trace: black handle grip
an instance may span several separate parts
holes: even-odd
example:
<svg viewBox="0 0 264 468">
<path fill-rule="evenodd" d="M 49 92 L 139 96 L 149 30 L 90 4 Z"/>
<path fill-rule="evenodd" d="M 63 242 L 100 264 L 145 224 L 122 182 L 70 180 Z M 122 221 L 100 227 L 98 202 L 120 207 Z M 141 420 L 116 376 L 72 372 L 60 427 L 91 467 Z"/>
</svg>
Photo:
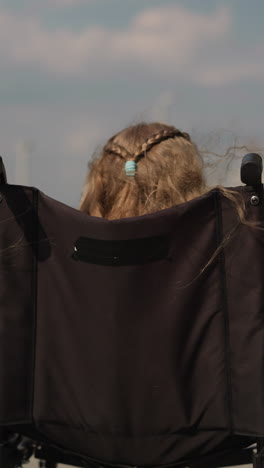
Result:
<svg viewBox="0 0 264 468">
<path fill-rule="evenodd" d="M 0 158 L 0 182 L 1 186 L 3 184 L 7 184 L 7 180 L 5 168 L 1 155 Z"/>
<path fill-rule="evenodd" d="M 245 184 L 251 186 L 257 186 L 261 184 L 262 169 L 263 169 L 262 157 L 258 154 L 254 153 L 250 153 L 245 155 L 242 161 L 241 168 L 241 181 Z"/>
</svg>

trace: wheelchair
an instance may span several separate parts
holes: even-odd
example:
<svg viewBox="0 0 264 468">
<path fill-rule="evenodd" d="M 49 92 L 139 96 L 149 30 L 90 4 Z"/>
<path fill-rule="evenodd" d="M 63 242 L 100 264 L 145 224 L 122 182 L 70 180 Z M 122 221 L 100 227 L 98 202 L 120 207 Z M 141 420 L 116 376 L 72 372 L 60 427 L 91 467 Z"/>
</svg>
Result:
<svg viewBox="0 0 264 468">
<path fill-rule="evenodd" d="M 264 206 L 261 156 L 254 154 L 244 156 L 241 167 L 242 186 L 233 189 L 245 204 L 248 216 L 257 228 L 238 222 L 237 210 L 218 188 L 184 204 L 144 216 L 110 221 L 89 216 L 50 198 L 34 188 L 8 184 L 2 159 L 0 165 L 0 344 L 0 468 L 19 468 L 33 455 L 40 460 L 40 467 L 55 468 L 58 463 L 90 468 L 210 468 L 251 463 L 256 468 L 264 468 L 264 245 L 263 236 Z"/>
</svg>

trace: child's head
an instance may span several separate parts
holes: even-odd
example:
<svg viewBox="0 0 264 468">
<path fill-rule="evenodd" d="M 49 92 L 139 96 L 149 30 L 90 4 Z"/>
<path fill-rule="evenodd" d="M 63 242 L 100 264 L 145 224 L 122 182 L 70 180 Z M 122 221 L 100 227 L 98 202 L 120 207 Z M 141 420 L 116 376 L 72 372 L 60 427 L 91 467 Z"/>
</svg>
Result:
<svg viewBox="0 0 264 468">
<path fill-rule="evenodd" d="M 135 216 L 157 211 L 187 201 L 200 195 L 205 192 L 205 184 L 203 176 L 203 166 L 201 158 L 196 147 L 191 141 L 189 135 L 178 130 L 174 127 L 159 123 L 142 123 L 124 129 L 109 140 L 104 147 L 100 156 L 91 163 L 84 189 L 80 209 L 91 215 L 111 219 Z M 136 165 L 129 163 L 132 167 L 132 172 L 126 171 L 126 161 L 134 161 Z M 133 176 L 133 165 L 136 171 Z"/>
</svg>

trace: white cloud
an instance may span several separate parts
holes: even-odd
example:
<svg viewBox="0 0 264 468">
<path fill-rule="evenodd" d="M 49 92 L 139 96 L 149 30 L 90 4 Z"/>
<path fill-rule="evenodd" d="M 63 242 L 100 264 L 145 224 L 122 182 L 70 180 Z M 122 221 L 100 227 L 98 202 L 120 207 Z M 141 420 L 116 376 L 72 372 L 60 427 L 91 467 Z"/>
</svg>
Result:
<svg viewBox="0 0 264 468">
<path fill-rule="evenodd" d="M 73 73 L 79 70 L 93 58 L 95 51 L 95 43 L 101 48 L 104 40 L 105 34 L 104 29 L 94 28 L 90 28 L 79 34 L 65 28 L 59 28 L 55 30 L 49 30 L 43 27 L 37 19 L 31 18 L 17 17 L 9 13 L 1 11 L 0 14 L 0 58 L 4 63 L 19 66 L 36 66 L 45 71 L 54 72 L 64 74 Z"/>
<path fill-rule="evenodd" d="M 117 56 L 120 52 L 124 59 L 128 56 L 138 60 L 146 61 L 151 64 L 156 63 L 158 68 L 163 62 L 170 66 L 180 65 L 189 61 L 195 54 L 197 50 L 205 41 L 218 39 L 223 37 L 228 31 L 231 24 L 231 14 L 228 8 L 224 8 L 218 9 L 213 15 L 206 15 L 198 14 L 178 6 L 171 7 L 163 7 L 147 10 L 139 15 L 132 23 L 126 31 L 121 31 L 114 34 L 112 39 L 113 45 L 113 50 Z"/>
<path fill-rule="evenodd" d="M 216 86 L 223 85 L 235 82 L 239 80 L 250 79 L 257 77 L 260 78 L 264 78 L 264 64 L 260 63 L 256 60 L 251 63 L 247 61 L 229 65 L 224 64 L 220 66 L 208 66 L 203 69 L 197 73 L 196 77 L 196 81 L 206 86 Z"/>
<path fill-rule="evenodd" d="M 228 8 L 217 9 L 213 14 L 198 14 L 178 6 L 167 7 L 147 9 L 139 14 L 126 29 L 113 29 L 101 27 L 88 27 L 79 32 L 66 28 L 49 29 L 34 17 L 18 17 L 4 10 L 0 10 L 0 59 L 6 63 L 18 66 L 31 66 L 40 68 L 45 71 L 63 74 L 78 74 L 88 70 L 92 73 L 96 73 L 95 69 L 108 71 L 125 65 L 133 67 L 138 66 L 159 70 L 164 66 L 168 67 L 168 71 L 181 72 L 176 68 L 185 64 L 189 64 L 197 50 L 207 41 L 220 40 L 230 30 L 231 14 Z M 74 3 L 75 0 L 57 0 L 61 5 L 66 2 Z"/>
<path fill-rule="evenodd" d="M 126 28 L 108 28 L 100 25 L 90 26 L 78 31 L 72 29 L 68 26 L 53 28 L 48 28 L 39 18 L 31 16 L 18 16 L 0 8 L 0 62 L 7 67 L 38 69 L 47 74 L 55 74 L 61 76 L 114 77 L 124 73 L 128 76 L 153 77 L 163 76 L 171 80 L 180 77 L 205 86 L 216 86 L 235 82 L 240 79 L 264 78 L 264 67 L 261 60 L 262 48 L 244 51 L 234 42 L 232 25 L 233 19 L 231 10 L 227 7 L 221 7 L 210 13 L 198 13 L 177 5 L 145 9 L 134 18 Z M 84 0 L 48 0 L 58 6 L 72 6 L 83 3 Z M 219 49 L 222 55 L 218 57 Z"/>
</svg>

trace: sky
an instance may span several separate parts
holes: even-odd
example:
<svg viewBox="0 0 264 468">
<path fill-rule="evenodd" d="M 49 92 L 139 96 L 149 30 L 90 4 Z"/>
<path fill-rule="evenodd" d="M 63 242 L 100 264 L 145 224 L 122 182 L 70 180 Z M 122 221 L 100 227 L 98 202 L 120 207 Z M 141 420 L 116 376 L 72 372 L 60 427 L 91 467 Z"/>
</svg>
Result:
<svg viewBox="0 0 264 468">
<path fill-rule="evenodd" d="M 17 0 L 0 0 L 0 151 L 5 163 L 9 182 L 36 186 L 49 195 L 77 208 L 88 163 L 94 152 L 113 134 L 130 124 L 145 121 L 164 121 L 190 133 L 199 146 L 217 152 L 230 144 L 243 144 L 256 148 L 264 146 L 263 124 L 264 104 L 264 4 L 262 0 L 110 0 Z M 214 176 L 215 181 L 226 185 L 239 183 L 239 170 L 237 161 L 233 168 L 229 166 L 229 175 L 218 168 Z"/>
</svg>

